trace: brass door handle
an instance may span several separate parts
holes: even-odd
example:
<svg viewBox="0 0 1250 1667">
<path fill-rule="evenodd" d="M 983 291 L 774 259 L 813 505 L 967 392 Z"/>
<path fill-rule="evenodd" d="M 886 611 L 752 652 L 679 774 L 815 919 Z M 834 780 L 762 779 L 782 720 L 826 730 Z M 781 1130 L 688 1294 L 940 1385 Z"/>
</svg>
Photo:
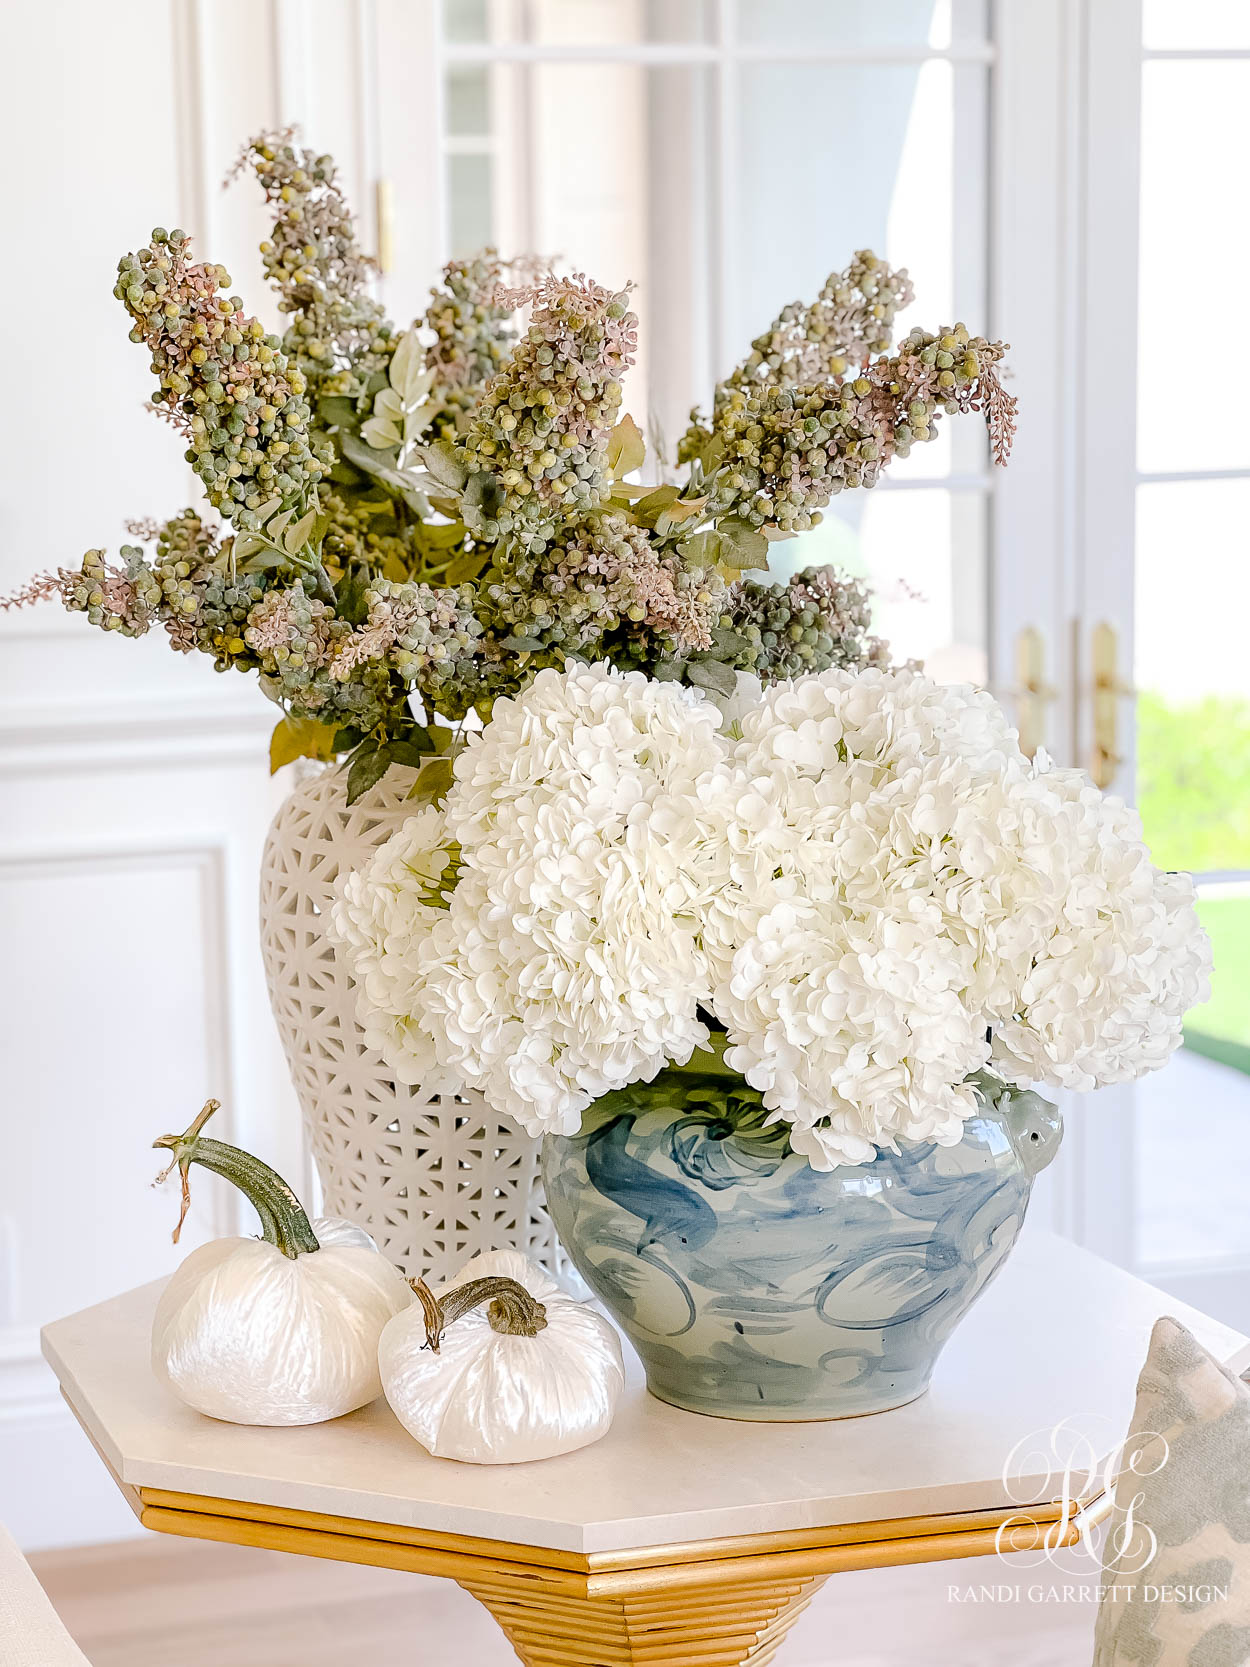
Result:
<svg viewBox="0 0 1250 1667">
<path fill-rule="evenodd" d="M 1009 693 L 1016 707 L 1020 747 L 1027 757 L 1033 758 L 1044 743 L 1046 736 L 1046 704 L 1056 698 L 1057 690 L 1045 680 L 1045 648 L 1043 634 L 1037 626 L 1031 626 L 1022 630 L 1017 637 L 1015 647 L 1015 665 L 1016 685 Z"/>
<path fill-rule="evenodd" d="M 1126 757 L 1120 749 L 1119 728 L 1120 703 L 1123 698 L 1136 696 L 1136 688 L 1120 679 L 1117 662 L 1119 643 L 1117 631 L 1110 624 L 1103 622 L 1094 628 L 1091 639 L 1092 700 L 1092 743 L 1089 769 L 1095 784 L 1101 789 L 1109 788 Z"/>
</svg>

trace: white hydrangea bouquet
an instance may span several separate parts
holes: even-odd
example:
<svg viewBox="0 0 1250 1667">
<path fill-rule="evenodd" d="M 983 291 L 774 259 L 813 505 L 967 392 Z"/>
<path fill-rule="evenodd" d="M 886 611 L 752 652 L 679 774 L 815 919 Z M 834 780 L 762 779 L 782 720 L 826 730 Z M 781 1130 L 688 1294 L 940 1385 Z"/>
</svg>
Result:
<svg viewBox="0 0 1250 1667">
<path fill-rule="evenodd" d="M 818 1170 L 866 1162 L 902 1140 L 957 1144 L 987 1078 L 1083 1091 L 1159 1068 L 1180 1043 L 1183 1014 L 1208 995 L 1209 947 L 1195 915 L 1191 879 L 1152 867 L 1136 814 L 1078 772 L 1027 759 L 993 698 L 969 687 L 942 687 L 915 671 L 831 671 L 764 689 L 745 674 L 724 710 L 698 690 L 598 664 L 546 670 L 466 741 L 443 804 L 421 807 L 343 888 L 333 923 L 357 981 L 362 1024 L 401 1081 L 447 1093 L 473 1087 L 532 1133 L 574 1133 L 593 1102 L 724 1040 L 724 1063 L 761 1094 L 771 1122 L 785 1121 L 791 1147 Z"/>
</svg>

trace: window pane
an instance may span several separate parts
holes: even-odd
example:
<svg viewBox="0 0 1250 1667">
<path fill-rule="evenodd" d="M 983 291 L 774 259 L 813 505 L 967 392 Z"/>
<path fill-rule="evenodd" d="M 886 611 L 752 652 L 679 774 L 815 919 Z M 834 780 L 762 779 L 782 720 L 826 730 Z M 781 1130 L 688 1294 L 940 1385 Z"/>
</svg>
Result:
<svg viewBox="0 0 1250 1667">
<path fill-rule="evenodd" d="M 1214 966 L 1211 1000 L 1192 1014 L 1186 1034 L 1199 1046 L 1215 1042 L 1204 1050 L 1208 1057 L 1239 1062 L 1243 1071 L 1250 1071 L 1250 881 L 1242 880 L 1200 884 L 1198 910 L 1212 943 Z M 1250 1084 L 1246 1096 L 1250 1103 Z M 1250 1226 L 1250 1211 L 1245 1212 Z"/>
<path fill-rule="evenodd" d="M 450 215 L 449 229 L 452 254 L 459 256 L 471 254 L 492 243 L 494 219 L 492 209 L 492 160 L 487 154 L 451 155 L 447 162 Z"/>
<path fill-rule="evenodd" d="M 1178 0 L 1143 0 L 1143 40 L 1148 49 L 1198 50 L 1213 48 L 1250 48 L 1250 8 L 1244 0 Z"/>
<path fill-rule="evenodd" d="M 482 42 L 488 38 L 488 0 L 443 0 L 443 27 L 445 38 L 450 42 Z"/>
<path fill-rule="evenodd" d="M 566 45 L 591 45 L 606 42 L 637 43 L 643 42 L 702 41 L 707 40 L 711 13 L 710 0 L 529 0 L 530 38 L 536 41 Z"/>
<path fill-rule="evenodd" d="M 914 317 L 953 323 L 952 228 L 953 212 L 951 66 L 943 61 L 926 64 L 864 67 L 828 64 L 763 64 L 751 73 L 751 96 L 742 102 L 737 117 L 735 175 L 738 209 L 729 233 L 737 281 L 736 338 L 748 343 L 788 301 L 817 294 L 827 274 L 859 248 L 870 248 L 911 273 L 919 297 Z M 872 134 L 872 165 L 837 169 L 837 190 L 829 190 L 832 159 L 860 156 L 866 132 Z M 784 153 L 778 149 L 777 133 L 786 132 Z M 913 320 L 910 314 L 901 316 L 904 331 Z"/>
<path fill-rule="evenodd" d="M 447 99 L 446 116 L 448 133 L 456 137 L 487 135 L 491 131 L 489 85 L 489 71 L 484 67 L 464 67 L 450 70 L 447 79 Z"/>
<path fill-rule="evenodd" d="M 1250 693 L 1245 672 L 1243 621 L 1250 610 L 1250 577 L 1245 528 L 1250 522 L 1250 481 L 1152 484 L 1138 488 L 1135 683 L 1138 689 L 1137 796 L 1146 838 L 1160 867 L 1209 872 L 1250 871 Z M 1213 943 L 1212 999 L 1186 1020 L 1186 1046 L 1163 1071 L 1144 1079 L 1137 1090 L 1141 1136 L 1137 1161 L 1139 1252 L 1146 1261 L 1169 1263 L 1250 1253 L 1250 1212 L 1244 1207 L 1250 1180 L 1250 1151 L 1244 1136 L 1250 1105 L 1250 882 L 1205 883 L 1200 880 L 1199 911 Z M 1195 1141 L 1223 1155 L 1218 1178 L 1187 1179 L 1193 1167 L 1176 1161 Z"/>
<path fill-rule="evenodd" d="M 1135 1169 L 1137 1256 L 1140 1264 L 1172 1267 L 1192 1260 L 1213 1261 L 1250 1254 L 1250 1142 L 1246 1137 L 1250 1100 L 1250 1045 L 1243 1048 L 1246 1065 L 1240 1070 L 1187 1045 L 1163 1069 L 1140 1080 L 1135 1091 L 1136 1160 Z M 1240 990 L 1250 993 L 1250 895 L 1240 905 Z M 1195 1153 L 1218 1154 L 1217 1162 L 1194 1161 Z M 1213 991 L 1222 980 L 1221 961 L 1217 961 Z M 1221 954 L 1220 940 L 1212 932 L 1217 956 Z"/>
<path fill-rule="evenodd" d="M 1136 1106 L 1139 1135 L 1136 1154 L 1137 1238 L 1139 1262 L 1176 1266 L 1195 1259 L 1215 1261 L 1250 1255 L 1250 1145 L 1245 1136 L 1250 1111 L 1250 881 L 1207 884 L 1199 880 L 1198 914 L 1211 939 L 1214 963 L 1210 1001 L 1192 1010 L 1185 1022 L 1185 1044 L 1162 1071 L 1147 1076 L 1136 1087 Z M 1216 1167 L 1187 1161 L 1196 1149 L 1220 1153 Z"/>
<path fill-rule="evenodd" d="M 468 207 L 453 202 L 456 252 L 465 253 L 471 230 L 506 253 L 533 251 L 616 286 L 632 278 L 642 327 L 640 362 L 625 392 L 639 422 L 655 417 L 670 441 L 683 431 L 691 405 L 707 406 L 712 388 L 786 303 L 816 295 L 828 274 L 866 246 L 910 270 L 920 300 L 899 322 L 983 327 L 985 320 L 985 166 L 989 77 L 984 66 L 933 60 L 907 64 L 747 63 L 738 67 L 725 162 L 730 186 L 723 261 L 716 253 L 715 220 L 721 197 L 711 157 L 718 126 L 712 70 L 699 66 L 664 68 L 609 61 L 498 63 L 484 69 L 450 66 L 447 105 L 462 162 L 469 138 L 481 138 L 491 160 L 459 171 L 475 198 Z M 938 424 L 938 438 L 895 465 L 897 479 L 934 479 L 986 470 L 984 426 L 975 420 Z M 860 156 L 871 133 L 871 165 L 837 169 L 837 159 Z M 628 6 L 600 14 L 597 0 L 588 9 L 618 32 Z"/>
<path fill-rule="evenodd" d="M 1139 488 L 1137 527 L 1135 685 L 1139 692 L 1138 795 L 1146 836 L 1161 866 L 1201 871 L 1250 869 L 1250 683 L 1246 671 L 1245 622 L 1250 616 L 1250 561 L 1247 546 L 1250 515 L 1249 480 L 1147 485 Z"/>
<path fill-rule="evenodd" d="M 709 37 L 715 7 L 721 0 L 443 0 L 444 37 L 451 43 L 502 41 L 582 46 L 674 42 L 705 42 Z"/>
<path fill-rule="evenodd" d="M 1250 104 L 1250 61 L 1164 61 L 1147 62 L 1143 74 L 1138 459 L 1143 471 L 1250 467 L 1250 425 L 1239 419 L 1237 347 L 1221 347 L 1223 332 L 1250 307 L 1250 217 L 1235 185 L 1245 148 L 1245 113 Z M 1178 351 L 1190 368 L 1176 369 Z M 1219 380 L 1223 369 L 1228 381 L 1222 392 Z"/>
<path fill-rule="evenodd" d="M 942 682 L 986 682 L 987 548 L 986 501 L 983 493 L 936 489 L 849 491 L 834 499 L 819 527 L 795 540 L 782 542 L 771 549 L 770 569 L 779 578 L 801 568 L 828 562 L 871 580 L 876 596 L 872 629 L 889 641 L 895 660 L 922 659 L 928 672 Z"/>
<path fill-rule="evenodd" d="M 545 62 L 490 66 L 490 157 L 457 158 L 490 163 L 492 188 L 477 195 L 493 207 L 488 237 L 504 253 L 534 251 L 615 287 L 633 278 L 640 321 L 640 361 L 625 383 L 625 408 L 647 427 L 657 417 L 670 453 L 693 402 L 707 408 L 715 379 L 748 353 L 750 343 L 787 302 L 816 295 L 828 274 L 865 246 L 910 269 L 920 300 L 899 323 L 941 326 L 962 319 L 974 330 L 985 325 L 986 68 L 940 61 L 865 64 L 749 61 L 738 66 L 725 161 L 730 185 L 723 262 L 716 257 L 717 178 L 712 149 L 717 129 L 713 71 L 699 66 L 660 68 L 624 62 Z M 831 560 L 871 577 L 880 599 L 877 626 L 900 658 L 922 658 L 941 679 L 985 681 L 986 669 L 987 516 L 983 493 L 938 488 L 942 475 L 980 472 L 987 459 L 982 421 L 943 418 L 937 439 L 896 464 L 891 479 L 935 480 L 933 488 L 849 492 L 833 502 L 820 529 L 773 549 L 775 574 Z M 926 29 L 944 6 L 922 7 Z M 618 28 L 625 8 L 614 8 L 604 25 Z M 962 18 L 983 13 L 980 5 L 960 7 Z"/>
<path fill-rule="evenodd" d="M 738 0 L 738 30 L 741 40 L 758 45 L 790 45 L 809 43 L 825 47 L 848 46 L 929 46 L 941 49 L 950 45 L 952 0 L 895 0 L 887 6 L 876 0 L 826 0 L 815 6 L 808 0 Z"/>
</svg>

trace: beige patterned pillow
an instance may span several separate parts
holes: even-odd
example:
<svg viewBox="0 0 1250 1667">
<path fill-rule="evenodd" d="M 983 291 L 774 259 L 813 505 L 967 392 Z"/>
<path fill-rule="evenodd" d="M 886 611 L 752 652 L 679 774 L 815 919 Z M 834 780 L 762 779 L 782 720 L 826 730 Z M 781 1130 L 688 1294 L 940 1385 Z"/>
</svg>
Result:
<svg viewBox="0 0 1250 1667">
<path fill-rule="evenodd" d="M 1207 1354 L 1180 1322 L 1165 1316 L 1154 1327 L 1125 1450 L 1125 1467 L 1137 1453 L 1137 1474 L 1122 1466 L 1104 1554 L 1103 1595 L 1097 1620 L 1094 1667 L 1244 1667 L 1250 1660 L 1250 1390 Z"/>
</svg>

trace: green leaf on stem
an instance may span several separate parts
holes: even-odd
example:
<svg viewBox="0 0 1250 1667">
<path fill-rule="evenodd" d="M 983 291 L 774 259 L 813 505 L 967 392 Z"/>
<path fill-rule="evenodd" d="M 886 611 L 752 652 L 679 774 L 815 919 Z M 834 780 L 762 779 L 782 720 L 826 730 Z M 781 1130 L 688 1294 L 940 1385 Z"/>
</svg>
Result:
<svg viewBox="0 0 1250 1667">
<path fill-rule="evenodd" d="M 368 606 L 365 597 L 368 581 L 360 572 L 348 571 L 340 580 L 336 588 L 336 616 L 355 626 L 363 625 L 368 615 Z"/>
<path fill-rule="evenodd" d="M 438 484 L 454 494 L 463 490 L 469 474 L 468 467 L 457 455 L 457 450 L 451 441 L 440 440 L 416 449 L 418 456 Z"/>
<path fill-rule="evenodd" d="M 722 538 L 714 529 L 705 529 L 686 538 L 678 546 L 679 553 L 685 557 L 693 565 L 703 567 L 714 567 L 722 560 Z"/>
<path fill-rule="evenodd" d="M 708 501 L 705 495 L 690 500 L 680 496 L 662 510 L 655 522 L 655 529 L 660 536 L 666 536 L 679 526 L 693 517 L 697 517 Z"/>
<path fill-rule="evenodd" d="M 346 799 L 349 806 L 355 804 L 361 796 L 377 783 L 385 773 L 391 761 L 385 748 L 373 742 L 365 741 L 353 756 L 348 773 Z"/>
<path fill-rule="evenodd" d="M 739 518 L 731 517 L 718 522 L 716 529 L 722 540 L 719 559 L 722 566 L 736 572 L 753 569 L 768 569 L 768 540 L 760 531 Z"/>
<path fill-rule="evenodd" d="M 748 640 L 743 634 L 729 627 L 717 625 L 711 628 L 710 633 L 713 647 L 719 657 L 736 655 L 748 647 Z"/>
<path fill-rule="evenodd" d="M 282 542 L 288 554 L 295 555 L 303 548 L 313 531 L 317 518 L 317 511 L 315 507 L 311 507 L 296 521 L 288 527 L 282 537 Z"/>
<path fill-rule="evenodd" d="M 403 472 L 395 468 L 395 452 L 374 450 L 357 435 L 347 431 L 338 437 L 342 454 L 349 462 L 387 487 L 393 494 L 397 495 L 419 515 L 427 512 L 424 497 Z"/>
<path fill-rule="evenodd" d="M 687 670 L 687 661 L 683 659 L 668 658 L 657 661 L 651 668 L 650 673 L 654 680 L 663 681 L 679 681 L 683 679 Z"/>
<path fill-rule="evenodd" d="M 359 418 L 354 399 L 341 395 L 321 397 L 317 403 L 317 412 L 319 420 L 327 427 L 340 428 L 346 427 L 355 428 L 359 426 Z"/>
<path fill-rule="evenodd" d="M 737 685 L 736 676 L 732 668 L 722 662 L 714 660 L 692 662 L 687 668 L 687 679 L 692 685 L 708 689 L 726 696 L 732 696 L 736 691 Z"/>
<path fill-rule="evenodd" d="M 645 458 L 645 440 L 633 417 L 627 414 L 617 423 L 609 438 L 606 461 L 612 475 L 618 478 L 640 468 Z"/>
<path fill-rule="evenodd" d="M 331 760 L 338 751 L 338 734 L 334 727 L 310 718 L 299 719 L 287 715 L 280 720 L 271 735 L 269 750 L 270 771 L 271 775 L 285 765 L 299 758 Z"/>
<path fill-rule="evenodd" d="M 419 804 L 440 804 L 453 783 L 453 767 L 451 759 L 444 756 L 433 759 L 424 764 L 414 785 L 407 796 L 409 801 Z"/>
<path fill-rule="evenodd" d="M 397 448 L 402 437 L 398 423 L 385 417 L 373 417 L 363 424 L 360 431 L 362 437 L 369 446 L 381 451 Z"/>
<path fill-rule="evenodd" d="M 490 552 L 479 549 L 466 552 L 451 563 L 443 576 L 446 585 L 455 586 L 471 582 L 479 578 L 490 559 Z"/>
<path fill-rule="evenodd" d="M 428 553 L 441 553 L 453 548 L 463 541 L 465 534 L 464 525 L 457 521 L 447 524 L 425 523 L 417 530 L 416 537 L 423 550 Z"/>
<path fill-rule="evenodd" d="M 402 738 L 386 743 L 383 749 L 388 755 L 389 763 L 420 770 L 434 751 L 429 731 L 423 726 L 416 726 Z"/>
<path fill-rule="evenodd" d="M 406 332 L 401 338 L 392 356 L 389 369 L 390 384 L 405 404 L 410 404 L 423 396 L 422 382 L 425 376 L 424 351 L 415 328 Z"/>
<path fill-rule="evenodd" d="M 636 518 L 642 525 L 653 527 L 661 514 L 680 497 L 680 489 L 673 485 L 663 485 L 650 492 L 637 503 L 634 513 Z"/>
</svg>

